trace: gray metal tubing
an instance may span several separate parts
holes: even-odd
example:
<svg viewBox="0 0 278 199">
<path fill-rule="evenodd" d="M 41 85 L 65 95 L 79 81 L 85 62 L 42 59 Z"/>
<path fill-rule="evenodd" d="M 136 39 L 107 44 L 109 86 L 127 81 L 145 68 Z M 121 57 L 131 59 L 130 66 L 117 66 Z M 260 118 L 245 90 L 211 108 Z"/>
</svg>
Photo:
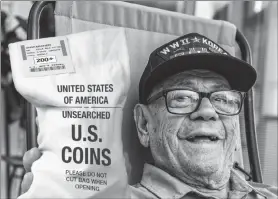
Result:
<svg viewBox="0 0 278 199">
<path fill-rule="evenodd" d="M 29 14 L 28 21 L 27 39 L 30 40 L 35 39 L 39 39 L 40 37 L 39 33 L 40 31 L 40 27 L 39 25 L 41 13 L 45 6 L 49 4 L 54 3 L 53 1 L 38 1 L 33 4 Z M 36 111 L 34 106 L 26 101 L 25 100 L 26 112 L 26 117 L 27 125 L 26 123 L 27 139 L 27 150 L 37 146 L 37 136 L 36 117 Z"/>
<path fill-rule="evenodd" d="M 251 172 L 252 178 L 253 181 L 262 183 L 263 182 L 259 157 L 257 141 L 255 123 L 253 100 L 253 91 L 251 88 L 248 92 L 244 102 L 244 112 L 246 136 L 248 150 L 248 154 Z M 242 57 L 242 59 L 251 65 L 252 65 L 252 59 L 251 50 L 249 45 L 246 39 L 242 33 L 238 30 L 237 31 L 236 36 L 236 40 L 238 44 L 241 51 Z"/>
</svg>

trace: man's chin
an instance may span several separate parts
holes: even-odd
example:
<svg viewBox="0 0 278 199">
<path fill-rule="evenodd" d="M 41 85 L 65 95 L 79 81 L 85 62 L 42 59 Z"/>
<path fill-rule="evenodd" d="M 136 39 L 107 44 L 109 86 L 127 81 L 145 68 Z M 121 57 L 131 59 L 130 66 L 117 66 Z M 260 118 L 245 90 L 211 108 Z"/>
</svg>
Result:
<svg viewBox="0 0 278 199">
<path fill-rule="evenodd" d="M 181 158 L 180 156 L 180 160 L 182 163 L 184 172 L 186 172 L 190 171 L 190 173 L 194 173 L 195 175 L 208 176 L 209 176 L 217 172 L 222 169 L 225 163 L 224 164 L 224 160 L 223 153 L 220 151 L 212 151 L 209 153 L 203 153 L 199 152 L 192 156 L 188 156 Z"/>
<path fill-rule="evenodd" d="M 201 176 L 209 176 L 219 171 L 220 167 L 220 162 L 205 162 L 207 163 L 201 162 L 191 162 L 189 166 L 188 164 L 188 168 L 191 172 Z"/>
<path fill-rule="evenodd" d="M 218 162 L 200 163 L 202 162 L 191 162 L 185 166 L 184 165 L 185 170 L 183 171 L 184 179 L 188 179 L 189 176 L 193 181 L 191 183 L 198 187 L 205 187 L 211 189 L 218 189 L 226 183 L 228 178 L 225 177 L 227 177 L 229 172 L 227 170 L 223 170 L 223 162 L 218 161 Z"/>
<path fill-rule="evenodd" d="M 225 161 L 224 140 L 219 140 L 216 142 L 204 142 L 194 143 L 183 140 L 183 143 L 180 148 L 179 159 L 183 169 L 183 175 L 191 177 L 195 182 L 199 182 L 199 185 L 205 187 L 212 189 L 217 189 L 221 186 L 226 182 L 229 172 L 226 167 L 227 162 Z"/>
</svg>

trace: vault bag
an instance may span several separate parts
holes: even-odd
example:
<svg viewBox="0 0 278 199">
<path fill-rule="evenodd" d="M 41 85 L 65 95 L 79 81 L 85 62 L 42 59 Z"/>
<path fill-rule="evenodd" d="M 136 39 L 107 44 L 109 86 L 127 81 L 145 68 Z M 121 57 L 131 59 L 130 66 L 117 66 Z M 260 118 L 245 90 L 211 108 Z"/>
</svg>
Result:
<svg viewBox="0 0 278 199">
<path fill-rule="evenodd" d="M 14 43 L 9 46 L 13 77 L 16 88 L 26 99 L 36 107 L 37 112 L 39 133 L 37 141 L 43 156 L 33 164 L 32 169 L 34 176 L 33 182 L 28 192 L 18 198 L 125 198 L 127 189 L 127 177 L 123 152 L 121 130 L 123 109 L 130 83 L 129 59 L 124 28 L 115 28 L 85 32 L 64 36 Z"/>
</svg>

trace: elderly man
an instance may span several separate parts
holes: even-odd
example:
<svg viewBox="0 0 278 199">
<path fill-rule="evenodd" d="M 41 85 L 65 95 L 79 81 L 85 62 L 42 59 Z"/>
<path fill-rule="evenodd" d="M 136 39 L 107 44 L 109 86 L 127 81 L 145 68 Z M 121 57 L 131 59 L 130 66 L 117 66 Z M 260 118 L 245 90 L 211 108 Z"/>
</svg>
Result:
<svg viewBox="0 0 278 199">
<path fill-rule="evenodd" d="M 147 66 L 140 80 L 140 103 L 134 107 L 134 117 L 140 142 L 145 147 L 149 148 L 154 160 L 154 164 L 145 164 L 141 182 L 134 186 L 130 186 L 131 198 L 180 198 L 184 199 L 197 198 L 277 198 L 277 189 L 267 185 L 248 183 L 233 169 L 234 159 L 234 153 L 238 148 L 238 140 L 240 135 L 238 115 L 241 109 L 245 93 L 254 85 L 256 78 L 256 72 L 250 65 L 232 56 L 217 44 L 204 36 L 196 33 L 191 33 L 174 40 L 156 49 L 151 55 Z M 24 163 L 27 173 L 22 184 L 23 192 L 28 189 L 32 181 L 32 173 L 28 172 L 33 162 L 40 157 L 39 149 L 32 149 L 24 155 Z"/>
</svg>

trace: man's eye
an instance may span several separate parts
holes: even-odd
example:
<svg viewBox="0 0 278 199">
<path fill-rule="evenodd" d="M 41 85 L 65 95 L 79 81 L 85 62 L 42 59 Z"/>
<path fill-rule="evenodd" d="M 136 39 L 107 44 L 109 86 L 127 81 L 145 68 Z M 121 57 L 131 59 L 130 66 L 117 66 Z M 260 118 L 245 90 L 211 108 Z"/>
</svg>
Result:
<svg viewBox="0 0 278 199">
<path fill-rule="evenodd" d="M 214 101 L 223 103 L 227 103 L 227 99 L 219 98 L 215 98 Z"/>
<path fill-rule="evenodd" d="M 177 100 L 175 101 L 182 102 L 190 100 L 190 98 L 185 96 L 181 96 L 174 99 Z"/>
</svg>

